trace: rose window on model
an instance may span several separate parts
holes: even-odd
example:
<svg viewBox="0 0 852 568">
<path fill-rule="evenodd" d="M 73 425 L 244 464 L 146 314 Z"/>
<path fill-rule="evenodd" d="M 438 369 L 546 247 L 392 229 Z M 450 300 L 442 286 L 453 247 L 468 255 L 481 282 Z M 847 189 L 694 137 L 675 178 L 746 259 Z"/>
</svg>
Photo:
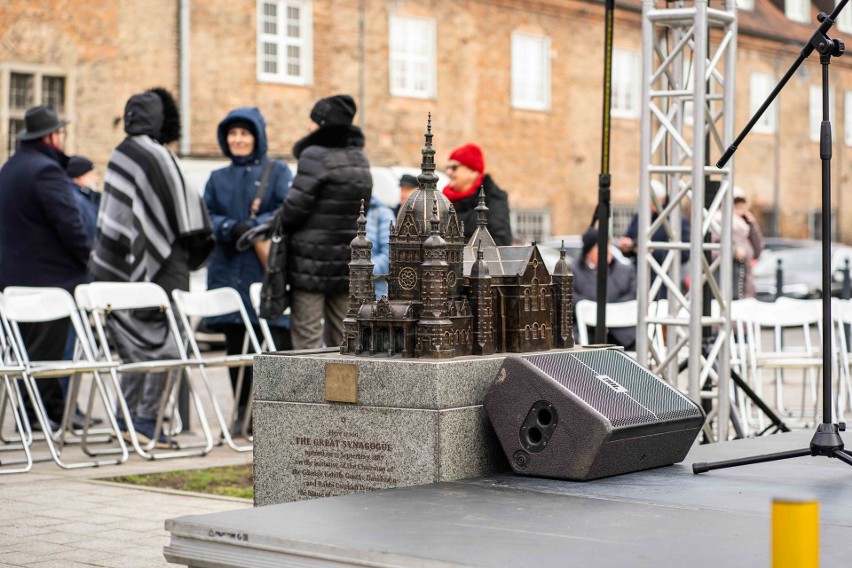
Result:
<svg viewBox="0 0 852 568">
<path fill-rule="evenodd" d="M 414 269 L 407 267 L 401 270 L 399 274 L 399 281 L 400 287 L 406 290 L 410 290 L 414 288 L 417 282 L 417 275 Z"/>
<path fill-rule="evenodd" d="M 446 278 L 447 284 L 449 287 L 453 287 L 456 283 L 457 279 L 455 272 L 451 271 L 447 274 Z"/>
</svg>

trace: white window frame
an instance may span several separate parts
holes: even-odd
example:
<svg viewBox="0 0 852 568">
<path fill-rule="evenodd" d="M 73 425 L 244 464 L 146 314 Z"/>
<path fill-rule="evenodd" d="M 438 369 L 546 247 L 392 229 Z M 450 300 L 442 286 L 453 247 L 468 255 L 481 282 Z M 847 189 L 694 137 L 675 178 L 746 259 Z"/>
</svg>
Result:
<svg viewBox="0 0 852 568">
<path fill-rule="evenodd" d="M 23 121 L 26 109 L 10 108 L 11 101 L 10 96 L 11 74 L 33 75 L 33 98 L 30 106 L 44 104 L 43 81 L 45 76 L 63 78 L 65 83 L 64 102 L 64 108 L 57 115 L 62 120 L 72 120 L 75 114 L 75 79 L 73 71 L 57 67 L 10 63 L 0 63 L 0 163 L 11 154 L 10 148 L 14 146 L 14 142 L 17 132 L 10 131 L 10 121 L 14 119 Z M 66 148 L 73 148 L 74 137 L 72 128 L 66 136 Z"/>
<path fill-rule="evenodd" d="M 617 118 L 638 119 L 640 116 L 641 100 L 640 76 L 641 72 L 641 53 L 637 50 L 614 48 L 612 54 L 612 85 L 611 116 Z"/>
<path fill-rule="evenodd" d="M 836 23 L 838 30 L 844 33 L 848 34 L 852 34 L 852 11 L 847 6 L 841 12 Z M 835 0 L 835 8 L 840 2 L 840 0 Z"/>
<path fill-rule="evenodd" d="M 773 75 L 765 73 L 755 72 L 750 75 L 749 80 L 749 117 L 753 116 L 764 102 L 775 87 L 777 82 Z M 754 132 L 770 134 L 775 133 L 778 127 L 778 103 L 776 98 L 753 128 Z"/>
<path fill-rule="evenodd" d="M 806 24 L 811 22 L 811 0 L 785 0 L 784 5 L 785 14 L 788 19 L 792 21 Z"/>
<path fill-rule="evenodd" d="M 844 141 L 847 146 L 852 146 L 852 90 L 848 90 L 844 92 Z"/>
<path fill-rule="evenodd" d="M 437 95 L 437 50 L 436 19 L 410 16 L 392 15 L 388 19 L 388 43 L 389 65 L 388 69 L 389 89 L 390 96 L 424 99 L 434 99 Z M 425 49 L 419 53 L 407 50 L 413 47 L 410 40 L 414 36 L 425 42 Z"/>
<path fill-rule="evenodd" d="M 821 84 L 813 84 L 809 86 L 809 137 L 812 142 L 818 142 L 820 138 L 820 133 L 822 118 L 822 88 Z M 832 140 L 836 139 L 836 132 L 837 128 L 836 119 L 836 104 L 835 89 L 830 86 L 829 97 L 829 119 L 832 124 Z"/>
<path fill-rule="evenodd" d="M 258 81 L 305 86 L 312 84 L 313 79 L 312 0 L 257 0 L 257 45 L 256 60 Z M 299 8 L 299 24 L 300 38 L 292 38 L 287 35 L 287 8 Z M 264 31 L 265 16 L 263 7 L 268 4 L 276 5 L 276 33 L 272 34 Z M 273 73 L 264 70 L 265 55 L 264 51 L 267 45 L 275 45 L 277 53 L 275 57 L 278 71 Z M 298 63 L 300 72 L 294 74 L 288 72 L 288 56 L 287 52 L 289 47 L 299 47 Z"/>
<path fill-rule="evenodd" d="M 549 111 L 551 107 L 551 37 L 536 35 L 521 32 L 511 32 L 511 103 L 513 108 L 540 111 Z"/>
</svg>

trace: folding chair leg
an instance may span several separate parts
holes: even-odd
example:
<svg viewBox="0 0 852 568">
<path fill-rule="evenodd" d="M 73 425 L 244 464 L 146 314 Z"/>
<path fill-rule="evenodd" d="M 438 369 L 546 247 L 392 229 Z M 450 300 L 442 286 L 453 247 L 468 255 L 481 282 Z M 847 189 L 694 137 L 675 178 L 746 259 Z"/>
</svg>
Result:
<svg viewBox="0 0 852 568">
<path fill-rule="evenodd" d="M 117 372 L 113 370 L 110 374 L 114 388 L 117 394 L 117 400 L 120 414 L 123 418 L 130 443 L 135 451 L 143 458 L 149 460 L 165 459 L 196 456 L 204 456 L 212 450 L 213 446 L 212 436 L 206 423 L 205 413 L 200 400 L 190 382 L 190 398 L 194 405 L 198 414 L 205 440 L 191 449 L 189 445 L 178 445 L 176 449 L 165 449 L 159 452 L 153 451 L 156 445 L 156 441 L 163 429 L 163 411 L 170 392 L 180 381 L 174 381 L 171 372 L 167 372 L 166 381 L 160 405 L 160 412 L 155 425 L 153 438 L 149 444 L 143 445 L 135 428 L 132 421 L 132 416 L 126 401 L 122 394 L 121 387 Z"/>
<path fill-rule="evenodd" d="M 7 405 L 11 410 L 14 425 L 21 435 L 18 442 L 20 446 L 19 451 L 23 453 L 23 459 L 9 459 L 4 457 L 0 462 L 0 474 L 15 473 L 24 473 L 30 471 L 33 465 L 33 459 L 30 449 L 31 437 L 28 442 L 21 416 L 21 411 L 23 407 L 18 391 L 14 387 L 14 381 L 4 374 L 2 387 L 3 391 L 0 397 L 0 416 L 5 417 Z M 9 448 L 3 447 L 2 451 L 18 450 L 18 448 Z M 19 467 L 6 467 L 8 466 L 21 466 Z"/>
<path fill-rule="evenodd" d="M 244 445 L 237 445 L 234 441 L 220 404 L 216 398 L 212 384 L 205 368 L 202 364 L 198 369 L 208 394 L 217 421 L 220 427 L 221 432 L 221 436 L 229 447 L 235 451 L 242 452 L 250 451 L 254 448 L 252 444 Z"/>
<path fill-rule="evenodd" d="M 24 385 L 32 403 L 36 417 L 45 435 L 44 439 L 47 445 L 51 457 L 62 469 L 75 469 L 87 467 L 97 467 L 107 465 L 117 465 L 125 462 L 129 456 L 127 449 L 116 428 L 116 440 L 120 448 L 120 456 L 111 460 L 85 461 L 69 463 L 62 460 L 61 455 L 63 441 L 56 442 L 53 437 L 53 433 L 50 428 L 50 423 L 41 397 L 36 384 L 37 379 L 25 376 Z"/>
</svg>

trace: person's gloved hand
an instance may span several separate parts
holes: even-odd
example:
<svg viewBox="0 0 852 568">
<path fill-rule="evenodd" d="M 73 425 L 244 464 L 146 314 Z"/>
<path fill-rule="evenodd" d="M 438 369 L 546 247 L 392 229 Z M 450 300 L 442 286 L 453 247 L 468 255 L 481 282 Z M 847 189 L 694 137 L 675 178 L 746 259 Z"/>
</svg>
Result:
<svg viewBox="0 0 852 568">
<path fill-rule="evenodd" d="M 231 239 L 235 242 L 245 233 L 252 228 L 252 225 L 246 222 L 241 221 L 234 224 L 232 228 L 230 233 Z"/>
</svg>

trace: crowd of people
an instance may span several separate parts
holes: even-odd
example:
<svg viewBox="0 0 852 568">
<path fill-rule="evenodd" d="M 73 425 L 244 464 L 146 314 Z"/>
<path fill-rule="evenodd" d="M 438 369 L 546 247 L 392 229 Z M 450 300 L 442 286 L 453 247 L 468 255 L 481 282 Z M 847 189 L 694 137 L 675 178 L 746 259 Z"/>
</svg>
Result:
<svg viewBox="0 0 852 568">
<path fill-rule="evenodd" d="M 236 246 L 243 235 L 276 219 L 288 238 L 287 279 L 291 295 L 289 315 L 268 320 L 277 349 L 309 349 L 340 344 L 348 297 L 350 247 L 363 206 L 373 250 L 376 298 L 387 294 L 389 229 L 401 207 L 420 183 L 413 175 L 400 178 L 401 201 L 395 212 L 372 195 L 372 180 L 363 131 L 352 123 L 358 108 L 351 95 L 334 95 L 317 101 L 310 112 L 307 133 L 291 149 L 298 163 L 295 177 L 283 161 L 269 157 L 265 118 L 257 107 L 234 108 L 220 122 L 215 133 L 222 153 L 231 163 L 211 173 L 202 195 L 188 184 L 179 157 L 168 147 L 181 136 L 179 107 L 168 90 L 157 88 L 131 95 L 124 108 L 124 137 L 110 155 L 100 191 L 98 170 L 90 158 L 65 155 L 65 124 L 48 105 L 35 106 L 25 112 L 25 129 L 17 133 L 18 148 L 0 170 L 0 290 L 10 286 L 60 287 L 73 294 L 75 286 L 92 281 L 155 282 L 170 295 L 174 289 L 189 290 L 189 272 L 207 265 L 207 288 L 234 287 L 249 307 L 249 285 L 263 280 L 270 241 L 260 239 L 244 250 Z M 450 153 L 446 171 L 450 181 L 443 191 L 454 205 L 469 237 L 473 233 L 480 189 L 490 210 L 489 227 L 497 244 L 511 245 L 507 195 L 486 172 L 482 148 L 468 143 Z M 164 315 L 154 309 L 112 313 L 106 325 L 122 360 L 133 363 L 152 356 L 176 358 Z M 155 422 L 166 381 L 163 373 L 123 374 L 120 387 L 130 410 L 129 420 L 143 445 L 155 438 Z M 74 335 L 69 321 L 20 325 L 23 342 L 33 360 L 57 360 L 73 358 Z M 53 429 L 58 428 L 64 411 L 68 379 L 43 379 L 37 384 Z M 243 329 L 238 314 L 207 319 L 206 328 L 223 334 L 228 355 L 243 351 Z M 251 390 L 251 371 L 248 367 L 239 393 L 237 368 L 231 374 L 239 423 L 246 414 Z M 30 423 L 38 427 L 32 407 L 26 408 Z M 248 310 L 253 325 L 260 326 L 255 312 Z M 129 427 L 121 416 L 118 425 L 124 432 Z M 162 433 L 154 443 L 167 444 Z"/>
</svg>

